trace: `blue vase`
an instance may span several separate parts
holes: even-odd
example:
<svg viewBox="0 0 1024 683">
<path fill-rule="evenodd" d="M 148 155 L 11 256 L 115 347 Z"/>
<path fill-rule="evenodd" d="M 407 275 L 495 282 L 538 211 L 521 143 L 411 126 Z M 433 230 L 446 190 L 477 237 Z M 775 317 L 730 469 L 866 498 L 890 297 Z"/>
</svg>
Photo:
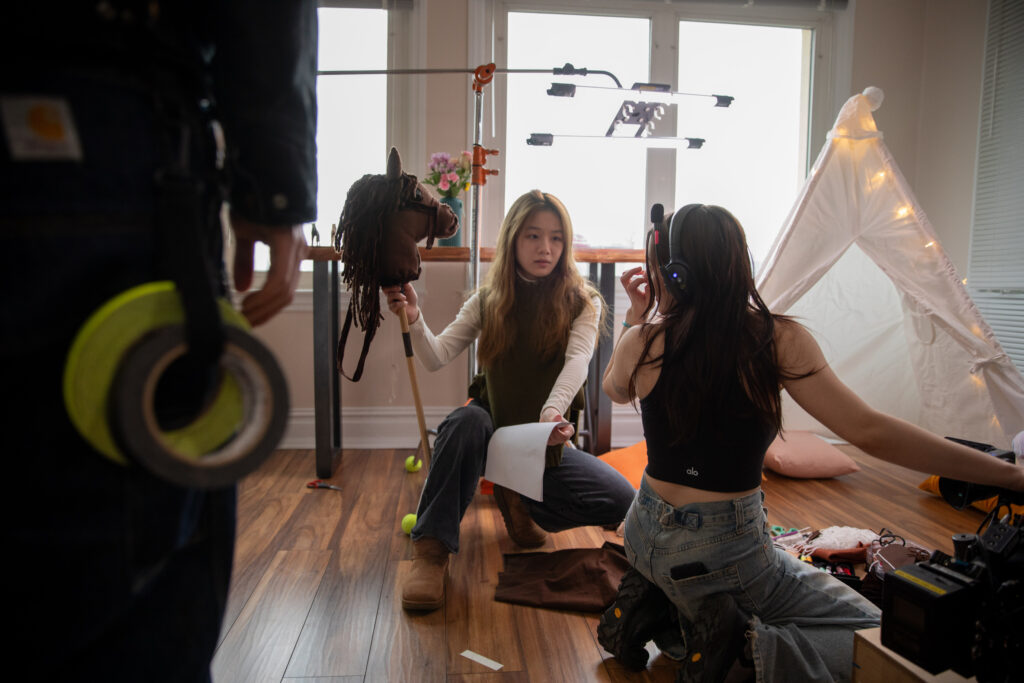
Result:
<svg viewBox="0 0 1024 683">
<path fill-rule="evenodd" d="M 459 230 L 451 237 L 442 239 L 438 241 L 438 246 L 453 247 L 457 247 L 462 246 L 462 235 L 465 228 L 463 217 L 463 203 L 461 199 L 456 197 L 441 197 L 440 202 L 449 206 L 458 219 Z"/>
</svg>

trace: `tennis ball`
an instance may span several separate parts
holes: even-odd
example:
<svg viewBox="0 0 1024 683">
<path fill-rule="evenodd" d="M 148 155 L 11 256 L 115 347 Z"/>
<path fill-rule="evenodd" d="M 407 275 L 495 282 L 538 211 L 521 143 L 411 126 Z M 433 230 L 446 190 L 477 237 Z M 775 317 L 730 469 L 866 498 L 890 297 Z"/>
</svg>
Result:
<svg viewBox="0 0 1024 683">
<path fill-rule="evenodd" d="M 410 535 L 412 530 L 416 523 L 417 517 L 415 513 L 411 513 L 404 516 L 402 520 L 401 525 L 402 530 L 406 535 Z"/>
<path fill-rule="evenodd" d="M 422 467 L 422 460 L 417 460 L 414 455 L 409 455 L 405 461 L 405 469 L 411 473 L 419 471 Z"/>
</svg>

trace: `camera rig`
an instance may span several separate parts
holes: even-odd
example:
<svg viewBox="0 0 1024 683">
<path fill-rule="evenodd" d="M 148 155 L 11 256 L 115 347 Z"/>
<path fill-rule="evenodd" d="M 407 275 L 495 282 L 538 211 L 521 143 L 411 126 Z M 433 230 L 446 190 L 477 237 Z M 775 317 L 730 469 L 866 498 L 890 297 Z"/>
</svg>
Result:
<svg viewBox="0 0 1024 683">
<path fill-rule="evenodd" d="M 966 677 L 974 675 L 980 682 L 1024 680 L 1024 514 L 1015 513 L 1013 505 L 1024 505 L 1024 493 L 941 478 L 939 484 L 941 496 L 953 507 L 959 510 L 976 501 L 997 496 L 997 503 L 976 532 L 953 535 L 954 557 L 936 550 L 929 560 L 901 568 L 886 575 L 883 590 L 881 640 L 884 645 L 934 674 L 950 669 Z M 1014 453 L 985 444 L 950 438 L 955 441 L 1014 463 Z"/>
</svg>

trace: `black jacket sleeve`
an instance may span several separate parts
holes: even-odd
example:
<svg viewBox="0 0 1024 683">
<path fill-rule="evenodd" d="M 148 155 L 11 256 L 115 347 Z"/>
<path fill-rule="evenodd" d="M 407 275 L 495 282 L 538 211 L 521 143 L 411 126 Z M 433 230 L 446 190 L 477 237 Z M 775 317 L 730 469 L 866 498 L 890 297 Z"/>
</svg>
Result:
<svg viewBox="0 0 1024 683">
<path fill-rule="evenodd" d="M 231 207 L 249 220 L 270 225 L 308 222 L 316 218 L 316 141 L 317 8 L 315 0 L 223 0 L 216 17 L 212 69 L 217 110 L 224 129 L 227 149 L 226 161 Z"/>
</svg>

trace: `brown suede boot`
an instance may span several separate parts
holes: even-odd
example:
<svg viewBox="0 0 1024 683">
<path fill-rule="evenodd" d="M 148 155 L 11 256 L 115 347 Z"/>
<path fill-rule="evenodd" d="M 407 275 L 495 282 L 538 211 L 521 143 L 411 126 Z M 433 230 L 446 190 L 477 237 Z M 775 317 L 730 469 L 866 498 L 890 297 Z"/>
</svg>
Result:
<svg viewBox="0 0 1024 683">
<path fill-rule="evenodd" d="M 442 542 L 434 538 L 426 537 L 413 541 L 413 562 L 411 571 L 407 576 L 402 588 L 402 607 L 408 610 L 417 610 L 432 611 L 442 606 L 444 599 L 444 592 L 449 561 L 449 551 Z"/>
<path fill-rule="evenodd" d="M 518 545 L 525 548 L 533 548 L 543 545 L 548 534 L 533 521 L 520 496 L 517 492 L 495 484 L 493 488 L 493 494 L 503 518 L 506 529 L 511 539 Z"/>
</svg>

